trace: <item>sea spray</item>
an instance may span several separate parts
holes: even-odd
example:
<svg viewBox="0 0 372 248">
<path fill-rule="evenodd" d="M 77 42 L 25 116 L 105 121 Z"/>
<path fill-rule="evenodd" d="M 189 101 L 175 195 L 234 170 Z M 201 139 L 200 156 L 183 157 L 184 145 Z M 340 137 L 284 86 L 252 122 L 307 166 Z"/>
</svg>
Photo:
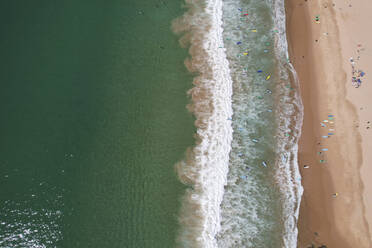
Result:
<svg viewBox="0 0 372 248">
<path fill-rule="evenodd" d="M 195 125 L 197 129 L 195 146 L 187 151 L 186 158 L 175 166 L 181 181 L 189 186 L 183 198 L 182 206 L 179 217 L 181 228 L 178 240 L 179 247 L 217 247 L 216 236 L 220 229 L 220 204 L 222 200 L 228 169 L 229 154 L 231 149 L 232 131 L 231 123 L 232 111 L 231 105 L 232 85 L 228 63 L 225 52 L 222 34 L 222 0 L 186 0 L 188 10 L 184 15 L 173 22 L 173 30 L 177 33 L 183 35 L 179 42 L 184 46 L 188 46 L 191 58 L 185 61 L 187 68 L 196 75 L 193 81 L 194 87 L 187 93 L 192 97 L 192 102 L 187 108 L 196 116 Z"/>
</svg>

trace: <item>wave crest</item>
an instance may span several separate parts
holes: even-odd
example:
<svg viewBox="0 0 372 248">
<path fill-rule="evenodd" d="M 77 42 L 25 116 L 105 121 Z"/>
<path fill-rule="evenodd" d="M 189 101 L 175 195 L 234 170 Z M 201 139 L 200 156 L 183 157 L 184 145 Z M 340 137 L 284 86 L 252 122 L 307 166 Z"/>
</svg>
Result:
<svg viewBox="0 0 372 248">
<path fill-rule="evenodd" d="M 232 91 L 232 83 L 228 63 L 223 45 L 222 28 L 222 0 L 186 0 L 186 6 L 188 10 L 184 15 L 173 22 L 172 27 L 175 33 L 182 34 L 180 41 L 181 46 L 185 47 L 189 46 L 189 52 L 192 57 L 184 62 L 190 72 L 196 73 L 193 83 L 194 87 L 187 92 L 193 101 L 186 107 L 196 116 L 195 125 L 197 129 L 195 146 L 187 150 L 185 159 L 176 164 L 176 169 L 181 181 L 190 186 L 183 197 L 179 220 L 181 227 L 178 238 L 178 244 L 182 247 L 218 247 L 215 237 L 220 228 L 220 204 L 222 200 L 228 169 L 229 155 L 231 147 L 232 133 L 231 121 L 232 111 L 231 103 Z"/>
</svg>

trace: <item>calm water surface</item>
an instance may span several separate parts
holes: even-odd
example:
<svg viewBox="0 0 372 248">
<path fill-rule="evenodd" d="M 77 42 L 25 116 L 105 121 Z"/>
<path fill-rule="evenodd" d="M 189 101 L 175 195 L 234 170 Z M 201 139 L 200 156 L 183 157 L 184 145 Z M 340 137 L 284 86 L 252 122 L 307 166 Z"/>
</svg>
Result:
<svg viewBox="0 0 372 248">
<path fill-rule="evenodd" d="M 0 247 L 173 247 L 175 243 L 179 205 L 184 186 L 177 179 L 173 166 L 181 158 L 187 147 L 193 144 L 193 119 L 185 107 L 188 102 L 185 92 L 191 87 L 191 77 L 182 63 L 188 52 L 179 47 L 177 38 L 170 29 L 171 20 L 182 14 L 181 1 L 139 0 L 88 1 L 23 1 L 5 0 L 0 3 L 0 177 Z"/>
</svg>

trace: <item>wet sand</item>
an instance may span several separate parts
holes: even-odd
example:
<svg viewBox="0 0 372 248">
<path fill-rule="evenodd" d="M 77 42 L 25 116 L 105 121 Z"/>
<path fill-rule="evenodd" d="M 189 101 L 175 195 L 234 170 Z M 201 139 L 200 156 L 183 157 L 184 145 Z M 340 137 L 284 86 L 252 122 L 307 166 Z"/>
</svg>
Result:
<svg viewBox="0 0 372 248">
<path fill-rule="evenodd" d="M 372 121 L 372 84 L 369 79 L 372 65 L 372 34 L 367 32 L 371 24 L 372 2 L 361 0 L 356 3 L 352 1 L 287 0 L 287 25 L 290 56 L 299 77 L 305 113 L 302 134 L 299 150 L 299 163 L 303 180 L 304 192 L 300 211 L 298 248 L 325 245 L 329 247 L 372 247 L 371 237 L 372 219 L 372 180 L 368 178 L 372 175 L 371 163 L 372 159 L 372 148 L 372 127 L 368 121 Z M 360 78 L 363 84 L 357 89 L 352 84 L 352 69 L 349 57 L 353 57 L 355 71 L 362 70 L 367 74 Z M 303 168 L 306 164 L 310 168 Z"/>
</svg>

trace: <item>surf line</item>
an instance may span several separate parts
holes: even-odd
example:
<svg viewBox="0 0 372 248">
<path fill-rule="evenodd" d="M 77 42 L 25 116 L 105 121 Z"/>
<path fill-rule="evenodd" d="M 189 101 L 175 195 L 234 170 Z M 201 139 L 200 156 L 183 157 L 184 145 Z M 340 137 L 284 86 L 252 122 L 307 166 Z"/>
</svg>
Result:
<svg viewBox="0 0 372 248">
<path fill-rule="evenodd" d="M 287 72 L 286 84 L 289 80 L 293 86 L 293 96 L 281 95 L 281 98 L 289 97 L 288 99 L 291 104 L 279 104 L 278 112 L 282 113 L 278 117 L 277 123 L 281 123 L 279 128 L 277 137 L 281 137 L 278 142 L 277 153 L 281 153 L 286 159 L 285 161 L 276 160 L 276 176 L 283 200 L 282 212 L 284 222 L 283 243 L 284 247 L 293 248 L 297 247 L 297 240 L 298 230 L 297 225 L 301 200 L 303 192 L 303 188 L 301 182 L 301 176 L 298 164 L 298 143 L 301 133 L 304 112 L 303 105 L 300 93 L 300 84 L 296 71 L 289 58 L 286 25 L 285 1 L 281 0 L 276 0 L 273 2 L 274 16 L 274 22 L 279 31 L 275 43 L 275 54 L 279 62 L 283 61 L 285 56 L 287 62 L 279 66 L 281 71 Z M 292 136 L 284 136 L 284 130 L 292 129 Z M 282 88 L 284 86 L 279 84 Z M 283 122 L 280 120 L 286 120 Z"/>
<path fill-rule="evenodd" d="M 181 35 L 180 42 L 181 46 L 188 47 L 191 58 L 185 60 L 185 64 L 188 70 L 197 75 L 193 81 L 194 87 L 187 92 L 192 100 L 187 107 L 196 117 L 195 125 L 197 129 L 195 141 L 196 145 L 187 150 L 185 159 L 177 163 L 175 167 L 181 181 L 185 184 L 190 186 L 186 191 L 182 200 L 182 205 L 179 216 L 180 229 L 177 240 L 180 247 L 217 247 L 216 236 L 220 229 L 220 208 L 227 179 L 229 155 L 231 149 L 232 133 L 231 118 L 233 113 L 231 104 L 232 94 L 232 81 L 223 43 L 222 12 L 222 0 L 186 0 L 187 11 L 179 18 L 173 21 L 172 26 L 174 32 Z"/>
</svg>

